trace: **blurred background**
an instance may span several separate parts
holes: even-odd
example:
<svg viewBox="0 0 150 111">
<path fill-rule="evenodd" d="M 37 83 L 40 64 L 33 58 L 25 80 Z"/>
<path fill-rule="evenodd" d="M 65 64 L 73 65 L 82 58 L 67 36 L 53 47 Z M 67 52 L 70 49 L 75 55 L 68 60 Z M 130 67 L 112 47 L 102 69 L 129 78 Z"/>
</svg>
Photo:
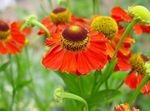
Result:
<svg viewBox="0 0 150 111">
<path fill-rule="evenodd" d="M 38 36 L 37 33 L 38 29 L 34 27 L 33 33 L 27 38 L 29 39 L 28 52 L 26 48 L 20 55 L 21 64 L 23 76 L 27 81 L 24 84 L 28 85 L 25 87 L 21 83 L 20 87 L 20 91 L 16 94 L 16 98 L 14 107 L 14 111 L 64 111 L 61 105 L 55 103 L 53 97 L 53 91 L 59 86 L 64 84 L 59 77 L 53 71 L 47 70 L 42 66 L 41 61 L 43 55 L 47 50 L 43 44 L 44 39 Z M 66 6 L 66 0 L 0 0 L 0 19 L 7 20 L 20 20 L 24 19 L 33 14 L 37 15 L 39 20 L 41 20 L 49 14 L 52 10 L 58 6 Z M 111 9 L 115 6 L 120 6 L 125 9 L 132 5 L 138 4 L 143 5 L 149 8 L 150 4 L 150 0 L 99 0 L 97 11 L 99 15 L 110 15 Z M 11 102 L 12 93 L 12 88 L 8 81 L 5 81 L 7 77 L 6 77 L 4 72 L 0 72 L 0 111 L 9 111 L 8 107 Z M 93 7 L 93 0 L 71 0 L 71 9 L 74 15 L 81 17 L 85 17 L 90 18 L 93 12 L 92 5 Z M 134 34 L 133 35 L 137 42 L 133 47 L 133 52 L 138 52 L 140 51 L 144 53 L 149 56 L 150 54 L 150 35 L 144 34 L 140 37 Z M 136 106 L 142 109 L 140 111 L 150 111 L 150 96 L 144 96 L 141 94 L 136 101 Z M 108 104 L 100 104 L 99 111 L 113 111 L 113 107 L 117 104 L 123 102 L 127 97 L 127 95 L 124 95 L 116 101 Z M 125 90 L 124 94 L 130 94 L 131 90 L 127 86 L 123 86 L 121 90 Z M 5 57 L 0 56 L 0 65 L 6 62 Z M 25 63 L 28 62 L 28 65 Z M 108 108 L 109 109 L 103 109 Z"/>
</svg>

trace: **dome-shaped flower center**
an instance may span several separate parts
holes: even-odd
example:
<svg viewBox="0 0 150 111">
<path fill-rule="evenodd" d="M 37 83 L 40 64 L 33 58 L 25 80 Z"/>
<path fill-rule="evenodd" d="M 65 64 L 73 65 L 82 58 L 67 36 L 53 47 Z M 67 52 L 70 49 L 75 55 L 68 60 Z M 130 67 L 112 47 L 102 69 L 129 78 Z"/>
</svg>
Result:
<svg viewBox="0 0 150 111">
<path fill-rule="evenodd" d="M 148 58 L 144 55 L 140 53 L 136 53 L 138 54 L 133 54 L 130 59 L 130 64 L 132 65 L 133 69 L 134 70 L 135 70 L 140 74 L 141 74 L 145 75 L 146 73 L 145 67 L 144 66 L 146 61 L 148 61 Z"/>
<path fill-rule="evenodd" d="M 55 9 L 54 9 L 50 15 L 50 17 L 53 23 L 61 23 L 65 24 L 69 22 L 71 17 L 71 13 L 70 10 L 69 10 L 65 8 L 59 7 Z"/>
<path fill-rule="evenodd" d="M 60 7 L 59 7 L 55 9 L 54 8 L 53 13 L 56 13 L 54 14 L 60 13 L 66 11 L 66 8 Z"/>
<path fill-rule="evenodd" d="M 63 47 L 68 50 L 75 51 L 79 51 L 85 48 L 86 48 L 87 44 L 88 44 L 89 38 L 87 34 L 88 34 L 88 31 L 82 27 L 77 25 L 72 25 L 74 26 L 71 26 L 65 29 L 62 33 L 62 39 Z"/>
<path fill-rule="evenodd" d="M 9 27 L 7 23 L 6 23 L 1 20 L 0 21 L 0 41 L 6 39 L 8 37 L 9 33 Z"/>
<path fill-rule="evenodd" d="M 94 30 L 95 30 L 99 32 L 104 34 L 105 36 L 111 40 L 118 32 L 118 26 L 115 20 L 112 18 L 108 16 L 100 16 L 96 17 L 93 21 L 91 25 L 93 31 Z"/>
</svg>

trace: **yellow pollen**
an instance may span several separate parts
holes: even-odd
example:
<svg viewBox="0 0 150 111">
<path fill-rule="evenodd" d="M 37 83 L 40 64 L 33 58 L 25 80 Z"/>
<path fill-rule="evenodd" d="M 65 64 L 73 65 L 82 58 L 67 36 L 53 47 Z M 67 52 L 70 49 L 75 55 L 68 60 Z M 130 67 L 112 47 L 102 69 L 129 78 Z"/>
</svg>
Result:
<svg viewBox="0 0 150 111">
<path fill-rule="evenodd" d="M 130 64 L 132 65 L 133 69 L 134 70 L 135 70 L 140 74 L 146 75 L 146 70 L 144 66 L 145 64 L 144 58 L 143 60 L 142 55 L 141 53 L 136 53 L 138 54 L 133 54 L 130 59 Z"/>
<path fill-rule="evenodd" d="M 111 40 L 112 38 L 113 40 L 113 38 L 118 32 L 118 26 L 115 20 L 112 18 L 108 16 L 99 16 L 97 17 L 93 20 L 93 21 L 91 25 L 93 31 L 94 30 L 95 30 L 99 32 L 104 34 L 105 36 Z"/>
<path fill-rule="evenodd" d="M 53 23 L 61 23 L 65 24 L 69 22 L 70 22 L 71 17 L 71 13 L 70 10 L 66 9 L 65 11 L 57 13 L 53 13 L 53 11 L 50 15 L 50 17 Z"/>
<path fill-rule="evenodd" d="M 80 51 L 86 48 L 87 44 L 88 46 L 89 37 L 87 37 L 83 40 L 79 41 L 73 41 L 65 39 L 62 35 L 62 39 L 61 40 L 63 44 L 63 47 L 68 50 L 76 52 L 74 51 Z"/>
<path fill-rule="evenodd" d="M 0 41 L 7 39 L 8 35 L 9 37 L 9 32 L 11 31 L 7 30 L 9 31 L 0 31 Z"/>
</svg>

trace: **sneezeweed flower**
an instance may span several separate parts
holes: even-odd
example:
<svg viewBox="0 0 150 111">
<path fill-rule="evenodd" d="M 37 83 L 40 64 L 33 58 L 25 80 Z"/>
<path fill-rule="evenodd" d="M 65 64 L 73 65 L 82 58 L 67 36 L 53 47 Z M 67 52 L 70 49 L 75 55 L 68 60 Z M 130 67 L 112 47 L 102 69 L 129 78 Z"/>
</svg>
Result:
<svg viewBox="0 0 150 111">
<path fill-rule="evenodd" d="M 8 54 L 6 53 L 16 54 L 20 52 L 24 45 L 25 41 L 25 37 L 20 31 L 20 27 L 18 26 L 18 22 L 13 22 L 9 24 L 8 24 L 5 22 L 1 20 L 0 21 L 0 54 Z"/>
<path fill-rule="evenodd" d="M 57 70 L 64 72 L 74 73 L 78 75 L 84 74 L 88 74 L 91 71 L 97 69 L 102 69 L 104 65 L 105 65 L 107 61 L 106 48 L 106 44 L 107 40 L 103 34 L 99 34 L 98 32 L 94 31 L 90 32 L 85 28 L 78 25 L 73 25 L 66 28 L 65 28 L 63 32 L 60 31 L 56 33 L 51 33 L 51 37 L 47 38 L 46 44 L 47 46 L 51 46 L 51 48 L 48 52 L 44 57 L 42 61 L 42 63 L 45 67 L 50 69 Z"/>
<path fill-rule="evenodd" d="M 122 104 L 115 106 L 114 110 L 115 108 L 115 111 L 140 111 L 140 109 L 133 108 L 131 109 L 128 103 L 123 103 L 125 104 Z"/>
<path fill-rule="evenodd" d="M 118 26 L 115 20 L 112 18 L 108 16 L 96 16 L 98 17 L 94 18 L 91 24 L 91 30 L 95 30 L 99 32 L 99 33 L 103 33 L 109 40 L 110 41 L 106 44 L 107 48 L 107 54 L 110 60 L 112 58 L 115 50 L 117 46 L 117 45 L 121 38 L 123 33 L 124 33 L 125 29 L 118 30 Z M 128 34 L 125 39 L 122 45 L 119 50 L 118 54 L 117 55 L 118 61 L 116 66 L 116 70 L 129 70 L 131 67 L 128 65 L 127 60 L 128 60 L 130 56 L 130 52 L 132 51 L 129 50 L 131 46 L 134 42 L 134 38 L 133 40 L 129 34 Z"/>
<path fill-rule="evenodd" d="M 140 35 L 144 32 L 145 33 L 150 33 L 150 26 L 146 26 L 150 24 L 150 13 L 145 7 L 141 6 L 132 6 L 128 8 L 128 11 L 124 10 L 120 7 L 114 7 L 112 10 L 111 14 L 114 19 L 119 23 L 122 22 L 126 22 L 130 23 L 133 19 L 137 19 L 141 22 L 136 24 L 135 24 L 133 28 L 134 32 L 139 35 Z"/>
<path fill-rule="evenodd" d="M 56 32 L 57 30 L 61 30 L 63 31 L 65 27 L 68 27 L 66 26 L 76 24 L 82 26 L 86 25 L 83 23 L 89 23 L 88 19 L 83 18 L 79 18 L 75 16 L 72 15 L 70 10 L 62 7 L 57 7 L 57 8 L 53 10 L 49 16 L 44 18 L 41 23 L 47 27 L 50 32 Z M 38 33 L 40 35 L 45 35 L 45 31 L 41 29 L 40 30 Z"/>
<path fill-rule="evenodd" d="M 132 73 L 128 75 L 125 81 L 125 82 L 130 88 L 134 90 L 135 89 L 137 88 L 142 81 L 143 79 L 147 74 L 145 66 L 145 64 L 149 59 L 144 55 L 140 53 L 136 53 L 138 54 L 133 54 L 130 59 L 130 63 L 132 67 Z M 145 94 L 149 94 L 150 90 L 150 82 L 149 82 L 142 88 L 141 92 Z"/>
</svg>

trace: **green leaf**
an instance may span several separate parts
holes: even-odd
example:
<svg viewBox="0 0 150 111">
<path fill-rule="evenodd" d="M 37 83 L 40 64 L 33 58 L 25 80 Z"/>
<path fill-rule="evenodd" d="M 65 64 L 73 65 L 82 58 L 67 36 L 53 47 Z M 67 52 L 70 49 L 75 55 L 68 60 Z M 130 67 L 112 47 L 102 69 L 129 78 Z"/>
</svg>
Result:
<svg viewBox="0 0 150 111">
<path fill-rule="evenodd" d="M 4 64 L 0 66 L 0 72 L 5 71 L 6 67 L 7 68 L 9 64 L 9 62 L 8 62 L 4 63 Z"/>
<path fill-rule="evenodd" d="M 107 80 L 112 73 L 113 73 L 117 60 L 116 59 L 107 64 L 106 68 L 103 70 L 102 75 L 103 76 L 104 76 L 102 80 L 101 78 L 102 83 Z"/>
<path fill-rule="evenodd" d="M 19 90 L 30 84 L 32 82 L 31 78 L 30 80 L 26 80 L 21 82 L 18 84 L 17 83 L 16 90 Z"/>
<path fill-rule="evenodd" d="M 119 71 L 114 73 L 113 73 L 112 77 L 115 79 L 124 80 L 129 73 L 128 71 L 124 72 L 123 71 Z"/>
<path fill-rule="evenodd" d="M 114 98 L 118 96 L 122 93 L 120 91 L 112 89 L 108 90 L 103 90 L 96 93 L 92 96 L 91 97 L 88 101 L 88 102 L 90 106 L 100 104 L 98 103 L 103 103 L 113 101 L 111 100 L 116 99 Z"/>
</svg>

